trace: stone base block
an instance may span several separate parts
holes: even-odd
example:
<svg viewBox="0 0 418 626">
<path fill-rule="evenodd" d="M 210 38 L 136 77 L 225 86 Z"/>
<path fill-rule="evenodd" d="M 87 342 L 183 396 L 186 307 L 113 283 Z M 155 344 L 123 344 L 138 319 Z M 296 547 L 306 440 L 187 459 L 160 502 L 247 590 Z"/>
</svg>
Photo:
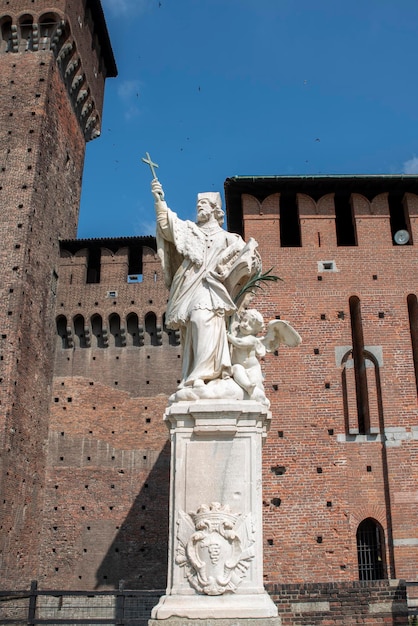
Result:
<svg viewBox="0 0 418 626">
<path fill-rule="evenodd" d="M 191 595 L 169 595 L 163 596 L 157 606 L 153 609 L 151 617 L 158 621 L 163 619 L 165 624 L 168 619 L 192 620 L 199 624 L 207 626 L 206 621 L 212 620 L 217 624 L 227 619 L 231 622 L 225 622 L 225 626 L 229 624 L 236 626 L 241 623 L 240 619 L 251 620 L 258 624 L 264 625 L 264 619 L 277 618 L 277 607 L 267 593 L 259 594 L 226 594 L 219 596 Z M 278 622 L 273 623 L 277 626 Z"/>
<path fill-rule="evenodd" d="M 259 619 L 255 619 L 252 617 L 226 617 L 202 619 L 191 619 L 187 617 L 170 617 L 164 620 L 163 626 L 281 626 L 282 622 L 280 617 L 264 617 Z M 148 622 L 148 626 L 162 626 L 161 620 L 155 619 L 150 619 Z"/>
</svg>

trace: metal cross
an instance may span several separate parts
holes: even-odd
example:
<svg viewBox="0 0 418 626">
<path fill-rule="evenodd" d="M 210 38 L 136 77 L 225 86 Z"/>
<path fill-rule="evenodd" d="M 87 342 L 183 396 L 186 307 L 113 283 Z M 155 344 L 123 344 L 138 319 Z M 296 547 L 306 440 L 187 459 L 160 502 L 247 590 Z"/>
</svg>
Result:
<svg viewBox="0 0 418 626">
<path fill-rule="evenodd" d="M 148 152 L 146 152 L 146 158 L 142 158 L 142 161 L 147 164 L 148 164 L 150 168 L 154 179 L 158 179 L 157 178 L 154 167 L 155 168 L 156 166 L 158 169 L 159 165 L 153 162 L 152 162 L 151 158 Z"/>
</svg>

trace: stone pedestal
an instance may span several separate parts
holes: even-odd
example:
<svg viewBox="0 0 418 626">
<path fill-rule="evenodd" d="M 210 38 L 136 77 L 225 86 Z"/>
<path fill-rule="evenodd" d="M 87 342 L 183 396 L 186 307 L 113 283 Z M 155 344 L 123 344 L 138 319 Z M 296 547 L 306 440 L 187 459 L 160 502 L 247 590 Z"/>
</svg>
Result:
<svg viewBox="0 0 418 626">
<path fill-rule="evenodd" d="M 164 418 L 170 427 L 171 437 L 171 466 L 168 580 L 167 591 L 153 611 L 151 621 L 183 618 L 181 622 L 203 620 L 247 623 L 280 624 L 276 607 L 263 587 L 262 494 L 262 444 L 270 418 L 268 410 L 257 402 L 247 401 L 200 400 L 193 402 L 178 402 L 167 408 Z"/>
</svg>

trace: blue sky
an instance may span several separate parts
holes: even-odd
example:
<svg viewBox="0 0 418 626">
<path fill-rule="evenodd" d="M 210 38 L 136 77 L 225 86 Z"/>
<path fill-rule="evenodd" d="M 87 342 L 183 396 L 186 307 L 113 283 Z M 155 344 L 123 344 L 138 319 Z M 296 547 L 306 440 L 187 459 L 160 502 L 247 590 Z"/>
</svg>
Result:
<svg viewBox="0 0 418 626">
<path fill-rule="evenodd" d="M 118 78 L 107 80 L 101 137 L 87 145 L 78 237 L 109 237 L 153 234 L 155 222 L 150 188 L 151 172 L 141 161 L 147 150 L 159 165 L 158 173 L 165 190 L 167 202 L 181 217 L 194 219 L 197 192 L 222 190 L 225 178 L 237 175 L 383 174 L 418 173 L 418 109 L 417 42 L 418 6 L 417 0 L 203 0 L 102 0 L 119 74 Z"/>
</svg>

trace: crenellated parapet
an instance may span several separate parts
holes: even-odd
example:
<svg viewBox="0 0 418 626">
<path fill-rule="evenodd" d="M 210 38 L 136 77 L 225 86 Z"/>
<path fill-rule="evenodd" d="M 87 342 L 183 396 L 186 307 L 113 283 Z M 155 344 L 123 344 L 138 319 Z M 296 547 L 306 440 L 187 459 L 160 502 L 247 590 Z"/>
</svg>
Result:
<svg viewBox="0 0 418 626">
<path fill-rule="evenodd" d="M 243 234 L 244 224 L 257 223 L 259 228 L 268 221 L 272 228 L 276 223 L 282 248 L 308 247 L 369 246 L 374 237 L 375 228 L 379 228 L 388 245 L 413 245 L 418 239 L 418 180 L 416 176 L 341 176 L 291 177 L 279 176 L 275 177 L 237 177 L 226 180 L 225 187 L 231 229 Z"/>
<path fill-rule="evenodd" d="M 58 281 L 56 323 L 59 349 L 84 348 L 115 348 L 170 345 L 180 346 L 179 332 L 168 329 L 165 324 L 165 315 L 168 293 L 163 280 L 161 266 L 155 250 L 155 240 L 151 237 L 130 237 L 118 239 L 76 240 L 62 242 Z"/>
<path fill-rule="evenodd" d="M 116 75 L 116 68 L 109 44 L 101 46 L 97 35 L 93 30 L 90 35 L 90 48 L 96 52 L 96 63 L 87 68 L 83 53 L 78 47 L 85 47 L 85 41 L 73 31 L 83 26 L 83 19 L 79 16 L 77 24 L 63 11 L 55 7 L 53 11 L 47 10 L 39 12 L 34 10 L 16 14 L 11 13 L 0 15 L 0 54 L 35 53 L 49 51 L 53 53 L 75 114 L 86 141 L 97 138 L 100 134 L 101 124 L 102 92 L 105 77 Z M 85 13 L 86 27 L 89 23 L 90 11 Z"/>
<path fill-rule="evenodd" d="M 121 286 L 143 283 L 153 285 L 158 281 L 162 281 L 162 274 L 156 250 L 155 237 L 133 237 L 101 239 L 71 240 L 61 242 L 59 276 L 59 282 L 63 289 L 67 285 L 106 285 L 109 291 L 120 290 Z"/>
</svg>

